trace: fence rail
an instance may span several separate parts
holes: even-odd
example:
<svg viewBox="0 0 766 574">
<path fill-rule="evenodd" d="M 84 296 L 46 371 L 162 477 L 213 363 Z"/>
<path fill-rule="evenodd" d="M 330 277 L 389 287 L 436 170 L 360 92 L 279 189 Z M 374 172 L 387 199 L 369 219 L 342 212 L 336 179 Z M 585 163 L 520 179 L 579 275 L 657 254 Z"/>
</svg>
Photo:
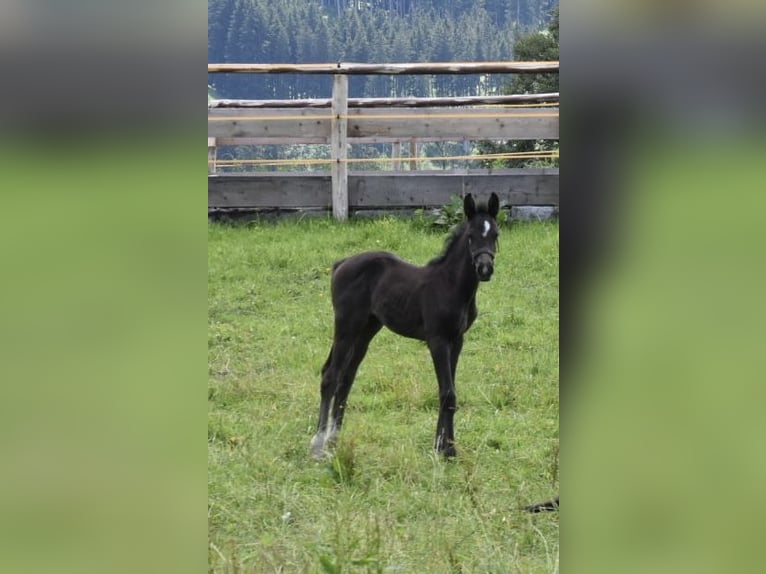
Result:
<svg viewBox="0 0 766 574">
<path fill-rule="evenodd" d="M 392 164 L 396 171 L 404 164 L 416 169 L 417 141 L 524 140 L 554 140 L 559 138 L 558 93 L 525 95 L 445 98 L 348 98 L 348 75 L 368 74 L 558 73 L 559 62 L 483 62 L 479 63 L 347 64 L 208 64 L 209 73 L 300 73 L 333 75 L 333 93 L 331 99 L 285 101 L 216 100 L 208 104 L 208 160 L 215 173 L 218 146 L 278 144 L 330 144 L 331 172 L 257 172 L 246 174 L 209 173 L 209 208 L 331 208 L 336 219 L 347 219 L 349 209 L 411 208 L 444 205 L 455 194 L 497 192 L 505 202 L 514 205 L 558 205 L 558 169 L 349 172 L 349 144 L 370 143 L 392 143 Z M 409 143 L 410 158 L 400 162 L 402 143 Z"/>
<path fill-rule="evenodd" d="M 449 107 L 475 105 L 489 106 L 527 104 L 557 104 L 559 100 L 559 92 L 553 93 L 503 95 L 497 96 L 439 97 L 415 98 L 348 98 L 348 108 L 359 108 L 404 107 L 408 108 L 429 107 Z M 332 101 L 329 97 L 324 99 L 264 100 L 215 99 L 208 103 L 208 108 L 329 108 Z"/>
<path fill-rule="evenodd" d="M 559 73 L 559 61 L 541 62 L 515 62 L 501 61 L 499 62 L 452 62 L 430 63 L 389 63 L 383 64 L 343 63 L 293 64 L 236 63 L 208 64 L 208 73 L 258 73 L 281 74 L 382 75 L 468 74 L 505 73 Z"/>
<path fill-rule="evenodd" d="M 392 140 L 419 138 L 436 138 L 444 141 L 466 139 L 472 140 L 511 139 L 558 139 L 558 108 L 503 108 L 495 109 L 467 108 L 458 110 L 439 108 L 391 108 L 352 109 L 340 114 L 324 109 L 272 109 L 228 108 L 208 110 L 209 137 L 224 138 L 290 138 L 299 144 L 304 138 L 315 142 L 329 139 L 334 124 L 339 121 L 347 122 L 349 139 L 382 137 Z"/>
<path fill-rule="evenodd" d="M 435 207 L 448 203 L 453 195 L 473 194 L 485 197 L 494 190 L 502 201 L 510 205 L 558 205 L 558 168 L 525 168 L 496 170 L 456 170 L 408 172 L 351 172 L 347 174 L 348 208 L 352 210 Z M 234 174 L 222 174 L 209 176 L 209 208 L 315 208 L 330 209 L 333 204 L 330 173 L 283 172 L 275 173 L 260 172 L 246 175 Z"/>
</svg>

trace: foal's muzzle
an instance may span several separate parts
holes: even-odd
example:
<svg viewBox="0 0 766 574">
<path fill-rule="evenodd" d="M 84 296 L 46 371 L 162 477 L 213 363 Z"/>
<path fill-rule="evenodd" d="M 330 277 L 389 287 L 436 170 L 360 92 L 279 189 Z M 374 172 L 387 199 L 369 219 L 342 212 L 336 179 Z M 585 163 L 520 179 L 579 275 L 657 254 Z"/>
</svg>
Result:
<svg viewBox="0 0 766 574">
<path fill-rule="evenodd" d="M 478 277 L 480 281 L 489 281 L 494 271 L 494 254 L 487 252 L 481 252 L 474 255 L 473 261 Z"/>
</svg>

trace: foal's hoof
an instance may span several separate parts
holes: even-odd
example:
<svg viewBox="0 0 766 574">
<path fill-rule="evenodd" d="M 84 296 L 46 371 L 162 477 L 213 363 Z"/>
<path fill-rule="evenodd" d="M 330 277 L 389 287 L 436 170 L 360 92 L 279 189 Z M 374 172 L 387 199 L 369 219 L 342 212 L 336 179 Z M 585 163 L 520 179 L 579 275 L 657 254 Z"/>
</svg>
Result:
<svg viewBox="0 0 766 574">
<path fill-rule="evenodd" d="M 319 462 L 328 460 L 332 457 L 332 453 L 327 450 L 319 450 L 311 449 L 311 456 L 313 460 Z"/>
<path fill-rule="evenodd" d="M 457 451 L 454 444 L 448 444 L 443 446 L 439 444 L 436 448 L 436 452 L 441 455 L 447 460 L 454 459 L 457 455 Z"/>
<path fill-rule="evenodd" d="M 332 453 L 330 449 L 334 443 L 334 439 L 328 439 L 325 433 L 320 432 L 313 437 L 310 444 L 310 453 L 313 459 L 318 461 L 327 459 L 331 457 Z"/>
<path fill-rule="evenodd" d="M 448 460 L 452 459 L 457 456 L 457 452 L 456 448 L 452 445 L 448 445 L 441 453 L 447 461 Z"/>
<path fill-rule="evenodd" d="M 446 459 L 454 458 L 458 454 L 454 445 L 454 441 L 449 440 L 445 440 L 439 435 L 436 440 L 435 449 L 437 453 L 442 455 Z"/>
<path fill-rule="evenodd" d="M 315 435 L 312 439 L 310 445 L 310 453 L 312 458 L 316 460 L 321 460 L 327 457 L 328 454 L 324 447 L 324 437 L 319 435 Z"/>
</svg>

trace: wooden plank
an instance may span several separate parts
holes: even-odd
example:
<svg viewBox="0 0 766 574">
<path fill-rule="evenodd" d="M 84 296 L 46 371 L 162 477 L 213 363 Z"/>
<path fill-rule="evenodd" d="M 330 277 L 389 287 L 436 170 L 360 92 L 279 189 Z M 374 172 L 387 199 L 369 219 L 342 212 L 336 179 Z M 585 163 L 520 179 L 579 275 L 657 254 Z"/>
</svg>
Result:
<svg viewBox="0 0 766 574">
<path fill-rule="evenodd" d="M 281 172 L 277 174 L 264 173 L 255 175 L 241 175 L 221 174 L 208 177 L 208 208 L 232 207 L 243 208 L 318 208 L 331 209 L 332 204 L 331 191 L 331 174 Z"/>
<path fill-rule="evenodd" d="M 445 140 L 480 139 L 558 139 L 559 132 L 558 108 L 535 108 L 513 109 L 508 108 L 447 110 L 438 108 L 416 109 L 360 109 L 348 110 L 348 138 L 352 140 L 363 138 L 384 138 L 406 139 L 436 138 Z M 332 117 L 328 110 L 307 109 L 295 110 L 240 109 L 211 109 L 208 114 L 208 136 L 220 138 L 272 138 L 321 139 L 330 137 Z"/>
<path fill-rule="evenodd" d="M 336 74 L 333 78 L 333 94 L 332 111 L 333 117 L 331 127 L 331 158 L 333 162 L 331 166 L 333 214 L 336 220 L 345 221 L 348 216 L 348 176 L 347 123 L 348 76 Z"/>
<path fill-rule="evenodd" d="M 208 73 L 257 73 L 280 74 L 319 74 L 370 75 L 427 74 L 475 74 L 498 73 L 559 73 L 559 61 L 540 61 L 522 62 L 501 61 L 499 62 L 450 62 L 428 63 L 385 63 L 381 64 L 349 63 L 284 64 L 244 63 L 208 63 Z"/>
<path fill-rule="evenodd" d="M 218 147 L 227 146 L 274 145 L 311 144 L 319 144 L 330 145 L 330 137 L 322 138 L 271 137 L 252 138 L 248 137 L 240 138 L 217 138 Z M 389 144 L 403 141 L 397 137 L 377 136 L 354 138 L 347 143 L 352 145 L 363 144 Z M 441 137 L 420 137 L 416 140 L 422 143 L 433 142 L 453 141 L 458 142 L 471 141 L 465 137 L 445 139 Z M 499 141 L 505 138 L 492 138 Z"/>
<path fill-rule="evenodd" d="M 538 103 L 559 103 L 559 92 L 535 94 L 519 94 L 494 96 L 438 97 L 418 98 L 414 97 L 394 98 L 348 98 L 348 108 L 403 107 L 449 107 L 473 105 L 504 105 Z M 216 109 L 229 108 L 331 108 L 331 98 L 321 98 L 323 99 L 261 100 L 223 99 L 210 101 L 207 107 Z"/>
<path fill-rule="evenodd" d="M 330 139 L 329 134 L 325 137 L 231 137 L 217 138 L 218 147 L 227 146 L 274 145 L 313 144 L 321 144 L 330 145 Z M 386 143 L 377 141 L 364 141 L 373 139 L 377 140 L 381 138 L 365 138 L 364 140 L 360 139 L 353 142 L 356 143 Z"/>
<path fill-rule="evenodd" d="M 348 133 L 350 139 L 366 137 L 398 137 L 403 139 L 429 137 L 448 139 L 559 139 L 558 123 L 558 108 L 535 108 L 513 109 L 506 108 L 484 109 L 471 108 L 467 109 L 449 110 L 434 108 L 383 110 L 379 109 L 349 110 Z"/>
<path fill-rule="evenodd" d="M 332 114 L 330 110 L 324 109 L 278 109 L 265 111 L 254 109 L 208 109 L 208 136 L 220 138 L 318 138 L 329 139 L 330 135 Z"/>
<path fill-rule="evenodd" d="M 478 197 L 488 197 L 491 192 L 497 192 L 501 201 L 513 205 L 559 205 L 559 182 L 558 169 L 519 169 L 490 173 L 484 170 L 482 174 L 469 169 L 464 173 L 424 172 L 404 172 L 397 174 L 376 172 L 351 174 L 349 178 L 349 202 L 354 209 L 370 209 L 416 207 L 433 207 L 447 204 L 453 195 L 463 195 L 470 192 Z"/>
<path fill-rule="evenodd" d="M 410 172 L 366 172 L 352 173 L 348 175 L 349 207 L 353 209 L 370 209 L 436 207 L 448 203 L 452 196 L 470 192 L 483 199 L 494 191 L 508 205 L 559 205 L 559 168 L 529 169 L 426 171 Z M 331 209 L 331 178 L 329 174 L 280 172 L 276 173 L 265 173 L 248 175 L 212 175 L 208 177 L 209 208 L 318 208 Z"/>
</svg>

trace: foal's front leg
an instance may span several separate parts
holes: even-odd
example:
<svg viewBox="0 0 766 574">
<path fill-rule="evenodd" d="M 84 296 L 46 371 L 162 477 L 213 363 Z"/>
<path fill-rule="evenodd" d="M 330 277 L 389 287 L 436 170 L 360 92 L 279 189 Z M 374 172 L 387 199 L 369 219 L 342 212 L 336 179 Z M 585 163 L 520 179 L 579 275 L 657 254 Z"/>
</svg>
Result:
<svg viewBox="0 0 766 574">
<path fill-rule="evenodd" d="M 452 457 L 457 454 L 454 444 L 453 416 L 456 409 L 456 396 L 453 375 L 452 343 L 444 339 L 436 339 L 428 342 L 436 373 L 439 386 L 439 392 L 440 406 L 435 439 L 435 450 L 447 457 Z"/>
</svg>

